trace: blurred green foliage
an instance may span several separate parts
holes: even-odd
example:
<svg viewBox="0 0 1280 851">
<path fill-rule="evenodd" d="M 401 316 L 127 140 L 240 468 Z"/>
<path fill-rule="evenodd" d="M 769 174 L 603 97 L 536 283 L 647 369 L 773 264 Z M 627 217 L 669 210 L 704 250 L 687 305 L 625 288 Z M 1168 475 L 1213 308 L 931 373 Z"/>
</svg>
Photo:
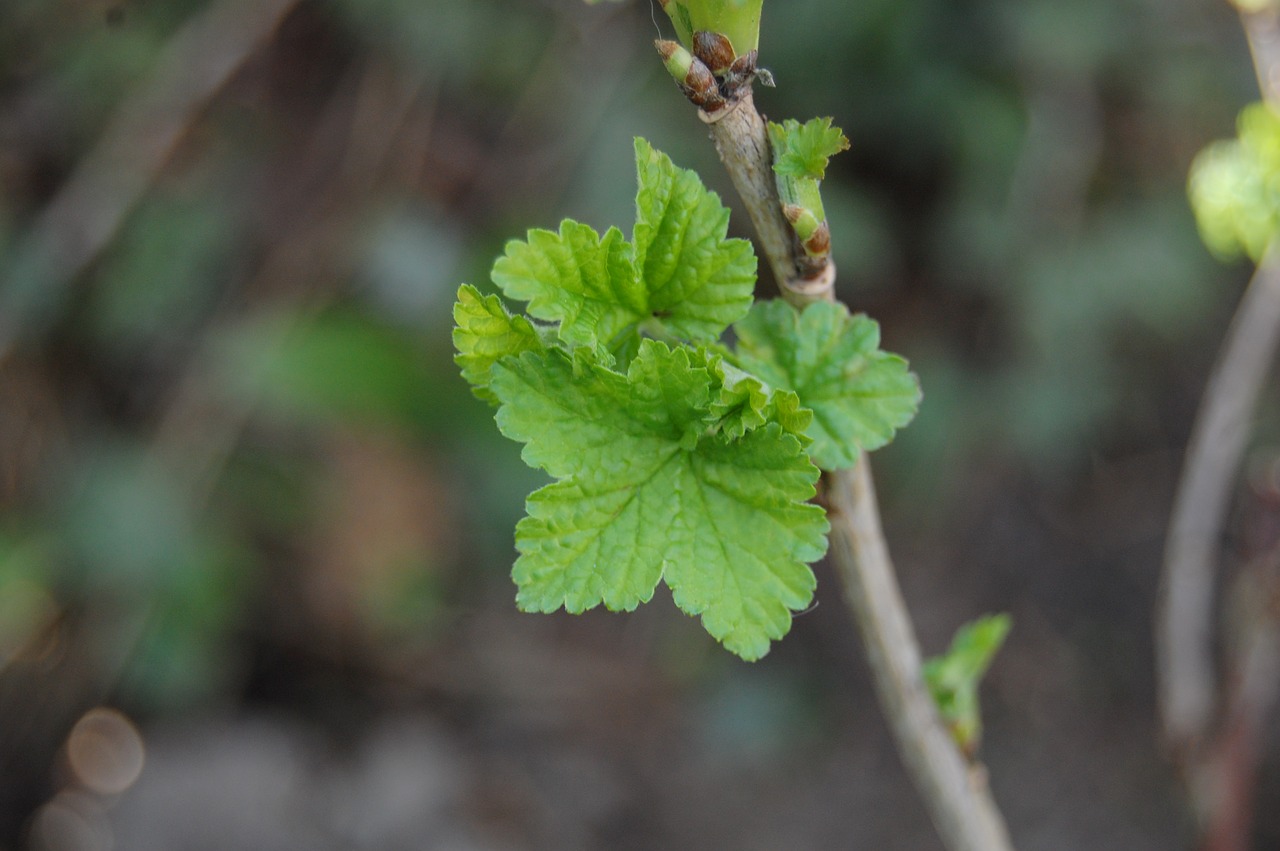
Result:
<svg viewBox="0 0 1280 851">
<path fill-rule="evenodd" d="M 62 614 L 97 610 L 117 625 L 128 662 L 118 676 L 141 707 L 168 708 L 243 689 L 254 643 L 332 634 L 342 641 L 439 640 L 439 623 L 490 595 L 509 603 L 510 529 L 537 477 L 521 470 L 450 363 L 448 296 L 459 279 L 488 290 L 487 272 L 506 235 L 573 216 L 598 226 L 629 218 L 630 138 L 643 134 L 682 163 L 694 164 L 730 204 L 733 195 L 698 124 L 650 51 L 655 19 L 644 2 L 585 6 L 576 0 L 330 0 L 300 4 L 203 109 L 98 256 L 33 294 L 21 291 L 31 269 L 57 266 L 41 249 L 42 218 L 132 94 L 152 83 L 159 52 L 219 0 L 156 3 L 13 0 L 0 5 L 0 305 L 0 637 L 0 659 L 19 665 Z M 787 0 L 786 12 L 765 5 L 760 59 L 780 84 L 757 99 L 774 120 L 831 115 L 853 143 L 829 168 L 822 188 L 844 298 L 882 321 L 886 346 L 910 357 L 926 391 L 920 417 L 888 454 L 886 480 L 919 519 L 944 516 L 974 459 L 994 455 L 1051 471 L 1087 463 L 1097 441 L 1118 430 L 1156 440 L 1170 365 L 1207 344 L 1241 270 L 1216 268 L 1200 246 L 1181 190 L 1193 153 L 1224 132 L 1254 87 L 1231 10 L 1189 0 L 865 0 Z M 371 541 L 402 534 L 415 555 L 339 571 L 322 554 L 371 551 Z M 325 514 L 324 489 L 361 495 L 334 515 Z M 392 531 L 360 518 L 361 501 L 398 520 Z M 318 604 L 332 586 L 359 602 Z M 366 492 L 362 476 L 406 481 Z M 343 466 L 375 445 L 386 459 Z"/>
<path fill-rule="evenodd" d="M 944 654 L 927 660 L 921 672 L 944 722 L 963 751 L 971 755 L 975 753 L 981 739 L 982 719 L 978 696 L 978 686 L 1013 625 L 1007 614 L 985 616 L 965 625 L 957 631 L 949 648 Z"/>
<path fill-rule="evenodd" d="M 1193 163 L 1189 181 L 1189 194 L 1201 233 L 1207 245 L 1222 258 L 1232 259 L 1244 254 L 1255 261 L 1260 261 L 1280 228 L 1280 116 L 1265 103 L 1254 103 L 1242 111 L 1238 120 L 1238 139 L 1214 143 L 1201 152 Z"/>
</svg>

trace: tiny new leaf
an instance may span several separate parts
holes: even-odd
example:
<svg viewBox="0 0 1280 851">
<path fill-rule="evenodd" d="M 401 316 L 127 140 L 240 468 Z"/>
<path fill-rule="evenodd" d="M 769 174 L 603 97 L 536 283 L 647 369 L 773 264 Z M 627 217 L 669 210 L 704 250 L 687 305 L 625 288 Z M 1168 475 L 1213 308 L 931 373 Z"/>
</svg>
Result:
<svg viewBox="0 0 1280 851">
<path fill-rule="evenodd" d="M 928 659 L 923 668 L 923 675 L 941 715 L 961 749 L 971 755 L 975 752 L 981 736 L 981 717 L 978 696 L 978 685 L 996 653 L 1002 645 L 1011 626 L 1011 620 L 1007 613 L 983 617 L 959 628 L 946 654 Z"/>
<path fill-rule="evenodd" d="M 706 354 L 646 339 L 625 375 L 593 362 L 588 353 L 530 352 L 494 365 L 491 388 L 502 404 L 497 419 L 503 434 L 525 444 L 524 458 L 559 479 L 529 496 L 527 517 L 516 527 L 518 604 L 524 610 L 580 612 L 602 603 L 611 610 L 629 610 L 650 599 L 660 578 L 670 586 L 678 607 L 700 617 L 708 632 L 745 660 L 759 659 L 790 628 L 791 612 L 808 606 L 815 580 L 807 564 L 825 553 L 828 524 L 821 508 L 809 503 L 818 476 L 799 439 L 774 422 L 763 424 L 736 437 L 714 428 L 711 402 L 722 390 Z"/>
<path fill-rule="evenodd" d="M 849 141 L 838 127 L 833 127 L 831 117 L 811 119 L 803 125 L 793 119 L 788 119 L 781 124 L 770 123 L 768 129 L 774 152 L 774 171 L 781 176 L 822 180 L 830 157 L 850 148 Z"/>
<path fill-rule="evenodd" d="M 884 445 L 915 415 L 920 399 L 919 383 L 902 358 L 879 350 L 879 329 L 877 323 L 863 315 L 851 315 L 843 305 L 825 302 L 812 303 L 801 313 L 779 300 L 756 302 L 747 318 L 734 325 L 738 340 L 735 360 L 739 366 L 776 388 L 796 392 L 801 405 L 813 411 L 813 420 L 806 432 L 813 442 L 809 452 L 817 466 L 830 470 L 855 465 L 859 450 L 871 451 Z"/>
</svg>

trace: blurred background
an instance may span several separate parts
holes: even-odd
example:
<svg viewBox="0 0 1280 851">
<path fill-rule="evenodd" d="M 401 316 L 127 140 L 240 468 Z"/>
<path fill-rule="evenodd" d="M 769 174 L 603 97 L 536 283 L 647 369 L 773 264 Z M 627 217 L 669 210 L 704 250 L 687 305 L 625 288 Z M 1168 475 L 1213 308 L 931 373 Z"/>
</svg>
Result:
<svg viewBox="0 0 1280 851">
<path fill-rule="evenodd" d="M 571 216 L 601 228 L 633 222 L 632 136 L 643 135 L 736 204 L 704 130 L 649 48 L 663 15 L 645 0 L 591 7 L 574 0 L 4 0 L 0 5 L 0 849 L 309 849 L 937 849 L 941 847 L 898 763 L 833 573 L 819 563 L 817 604 L 765 660 L 750 666 L 725 653 L 662 595 L 633 615 L 525 616 L 514 609 L 512 529 L 539 483 L 452 365 L 450 304 L 461 281 L 491 289 L 487 271 L 505 240 Z M 770 118 L 832 115 L 853 142 L 824 183 L 843 298 L 881 321 L 886 347 L 910 358 L 926 392 L 920 418 L 876 459 L 889 535 L 926 652 L 941 652 L 958 625 L 987 611 L 1011 611 L 1016 626 L 983 686 L 986 764 L 1021 850 L 1189 848 L 1193 818 L 1156 730 L 1151 629 L 1163 531 L 1197 399 L 1249 268 L 1216 264 L 1200 245 L 1183 193 L 1190 159 L 1209 140 L 1233 134 L 1235 114 L 1257 91 L 1238 19 L 1218 0 L 770 0 L 760 55 L 779 83 L 756 98 Z M 1280 847 L 1280 742 L 1264 737 L 1254 847 Z M 1254 460 L 1280 439 L 1275 392 L 1265 398 Z M 1247 540 L 1248 495 L 1243 489 L 1232 539 Z"/>
</svg>

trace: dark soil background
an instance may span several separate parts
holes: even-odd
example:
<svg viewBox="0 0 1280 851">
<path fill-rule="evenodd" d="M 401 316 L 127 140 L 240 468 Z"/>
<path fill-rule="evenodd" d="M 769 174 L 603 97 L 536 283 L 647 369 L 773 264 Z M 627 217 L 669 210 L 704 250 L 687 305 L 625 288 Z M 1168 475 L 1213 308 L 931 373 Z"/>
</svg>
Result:
<svg viewBox="0 0 1280 851">
<path fill-rule="evenodd" d="M 817 603 L 765 660 L 748 666 L 723 651 L 661 595 L 635 614 L 523 615 L 514 610 L 512 529 L 540 476 L 526 469 L 452 366 L 450 305 L 459 282 L 489 288 L 488 268 L 506 240 L 569 217 L 630 230 L 634 186 L 631 137 L 643 135 L 736 204 L 703 128 L 648 46 L 664 18 L 655 4 L 533 0 L 5 0 L 0 5 L 0 849 L 175 851 L 214 849 L 940 849 L 897 759 L 833 572 L 819 563 Z M 890 541 L 925 650 L 940 653 L 958 625 L 987 612 L 1010 611 L 1015 628 L 984 683 L 984 761 L 1022 851 L 1161 851 L 1192 847 L 1194 818 L 1155 725 L 1152 622 L 1164 529 L 1197 400 L 1249 268 L 1217 264 L 1201 246 L 1184 197 L 1187 168 L 1201 146 L 1233 133 L 1236 112 L 1258 92 L 1240 26 L 1227 3 L 1194 0 L 767 0 L 760 60 L 779 81 L 757 101 L 771 118 L 831 115 L 853 141 L 824 184 L 843 299 L 881 321 L 886 347 L 910 358 L 926 392 L 919 419 L 876 459 Z M 1262 741 L 1255 848 L 1280 848 L 1280 755 L 1273 723 Z M 1275 388 L 1265 398 L 1249 463 L 1270 460 L 1280 431 Z M 1223 563 L 1242 557 L 1254 500 L 1244 482 Z"/>
</svg>

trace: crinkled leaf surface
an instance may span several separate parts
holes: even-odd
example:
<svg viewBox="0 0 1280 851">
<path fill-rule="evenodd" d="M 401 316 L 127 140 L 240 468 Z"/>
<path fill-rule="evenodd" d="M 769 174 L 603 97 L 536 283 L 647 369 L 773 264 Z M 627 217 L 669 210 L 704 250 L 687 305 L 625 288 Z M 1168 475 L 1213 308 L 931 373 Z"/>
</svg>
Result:
<svg viewBox="0 0 1280 851">
<path fill-rule="evenodd" d="M 745 316 L 750 306 L 758 267 L 749 241 L 726 238 L 730 213 L 716 194 L 706 189 L 695 172 L 676 167 L 666 155 L 653 149 L 644 139 L 635 139 L 638 185 L 633 241 L 636 265 L 645 283 L 649 309 L 668 333 L 693 342 L 714 341 L 729 325 Z"/>
<path fill-rule="evenodd" d="M 493 281 L 511 298 L 529 302 L 528 313 L 535 318 L 559 323 L 559 337 L 570 345 L 603 346 L 625 353 L 634 351 L 639 330 L 698 343 L 713 341 L 731 324 L 746 315 L 752 300 L 757 265 L 749 241 L 726 238 L 729 214 L 717 196 L 704 187 L 695 172 L 677 168 L 668 157 L 638 138 L 636 144 L 638 185 L 633 243 L 627 243 L 616 228 L 601 236 L 586 225 L 566 219 L 557 233 L 540 229 L 530 230 L 525 241 L 512 240 L 492 270 Z"/>
<path fill-rule="evenodd" d="M 800 437 L 803 445 L 807 446 L 812 442 L 805 433 L 812 420 L 812 411 L 803 407 L 795 393 L 784 389 L 771 389 L 758 378 L 717 357 L 709 364 L 720 383 L 720 394 L 713 400 L 711 410 L 722 433 L 730 437 L 740 437 L 748 431 L 770 421 L 776 422 L 785 430 Z"/>
<path fill-rule="evenodd" d="M 768 127 L 770 140 L 774 150 L 774 171 L 781 176 L 822 180 L 830 157 L 849 148 L 850 143 L 839 128 L 832 126 L 832 118 L 813 118 L 803 125 L 791 118 L 780 124 L 770 123 Z"/>
<path fill-rule="evenodd" d="M 580 612 L 601 603 L 612 610 L 630 610 L 650 598 L 659 579 L 665 579 L 682 610 L 700 616 L 707 631 L 746 660 L 759 658 L 789 629 L 791 612 L 809 604 L 815 580 L 807 565 L 825 552 L 827 524 L 822 508 L 809 504 L 817 474 L 798 438 L 771 421 L 734 437 L 717 428 L 710 404 L 721 394 L 720 380 L 704 352 L 644 341 L 625 376 L 596 363 L 587 352 L 531 351 L 493 366 L 491 388 L 501 402 L 497 420 L 505 435 L 525 444 L 524 458 L 559 479 L 529 496 L 527 517 L 517 526 L 516 543 L 521 554 L 513 570 L 521 609 Z"/>
<path fill-rule="evenodd" d="M 540 229 L 530 230 L 526 241 L 513 240 L 507 244 L 504 256 L 495 263 L 491 277 L 509 298 L 530 302 L 526 310 L 535 318 L 560 323 L 559 334 L 566 343 L 581 345 L 606 345 L 620 332 L 647 316 L 646 297 L 636 275 L 631 248 L 617 229 L 612 228 L 602 237 L 587 225 L 565 219 L 558 233 Z"/>
<path fill-rule="evenodd" d="M 809 451 L 815 463 L 826 470 L 853 466 L 860 449 L 870 451 L 885 445 L 915 414 L 921 397 L 918 382 L 903 358 L 880 351 L 878 324 L 863 315 L 851 315 L 843 305 L 823 302 L 811 304 L 801 313 L 779 300 L 756 303 L 747 318 L 736 324 L 738 365 L 775 387 L 795 391 L 801 404 L 813 410 L 813 420 L 806 432 L 814 441 Z"/>
<path fill-rule="evenodd" d="M 537 330 L 525 317 L 509 315 L 496 295 L 484 296 L 472 286 L 464 285 L 459 290 L 453 313 L 455 324 L 453 342 L 456 349 L 455 361 L 461 368 L 463 377 L 472 385 L 473 392 L 480 398 L 496 403 L 496 399 L 488 388 L 491 367 L 500 358 L 532 350 L 541 350 L 543 345 Z"/>
</svg>

